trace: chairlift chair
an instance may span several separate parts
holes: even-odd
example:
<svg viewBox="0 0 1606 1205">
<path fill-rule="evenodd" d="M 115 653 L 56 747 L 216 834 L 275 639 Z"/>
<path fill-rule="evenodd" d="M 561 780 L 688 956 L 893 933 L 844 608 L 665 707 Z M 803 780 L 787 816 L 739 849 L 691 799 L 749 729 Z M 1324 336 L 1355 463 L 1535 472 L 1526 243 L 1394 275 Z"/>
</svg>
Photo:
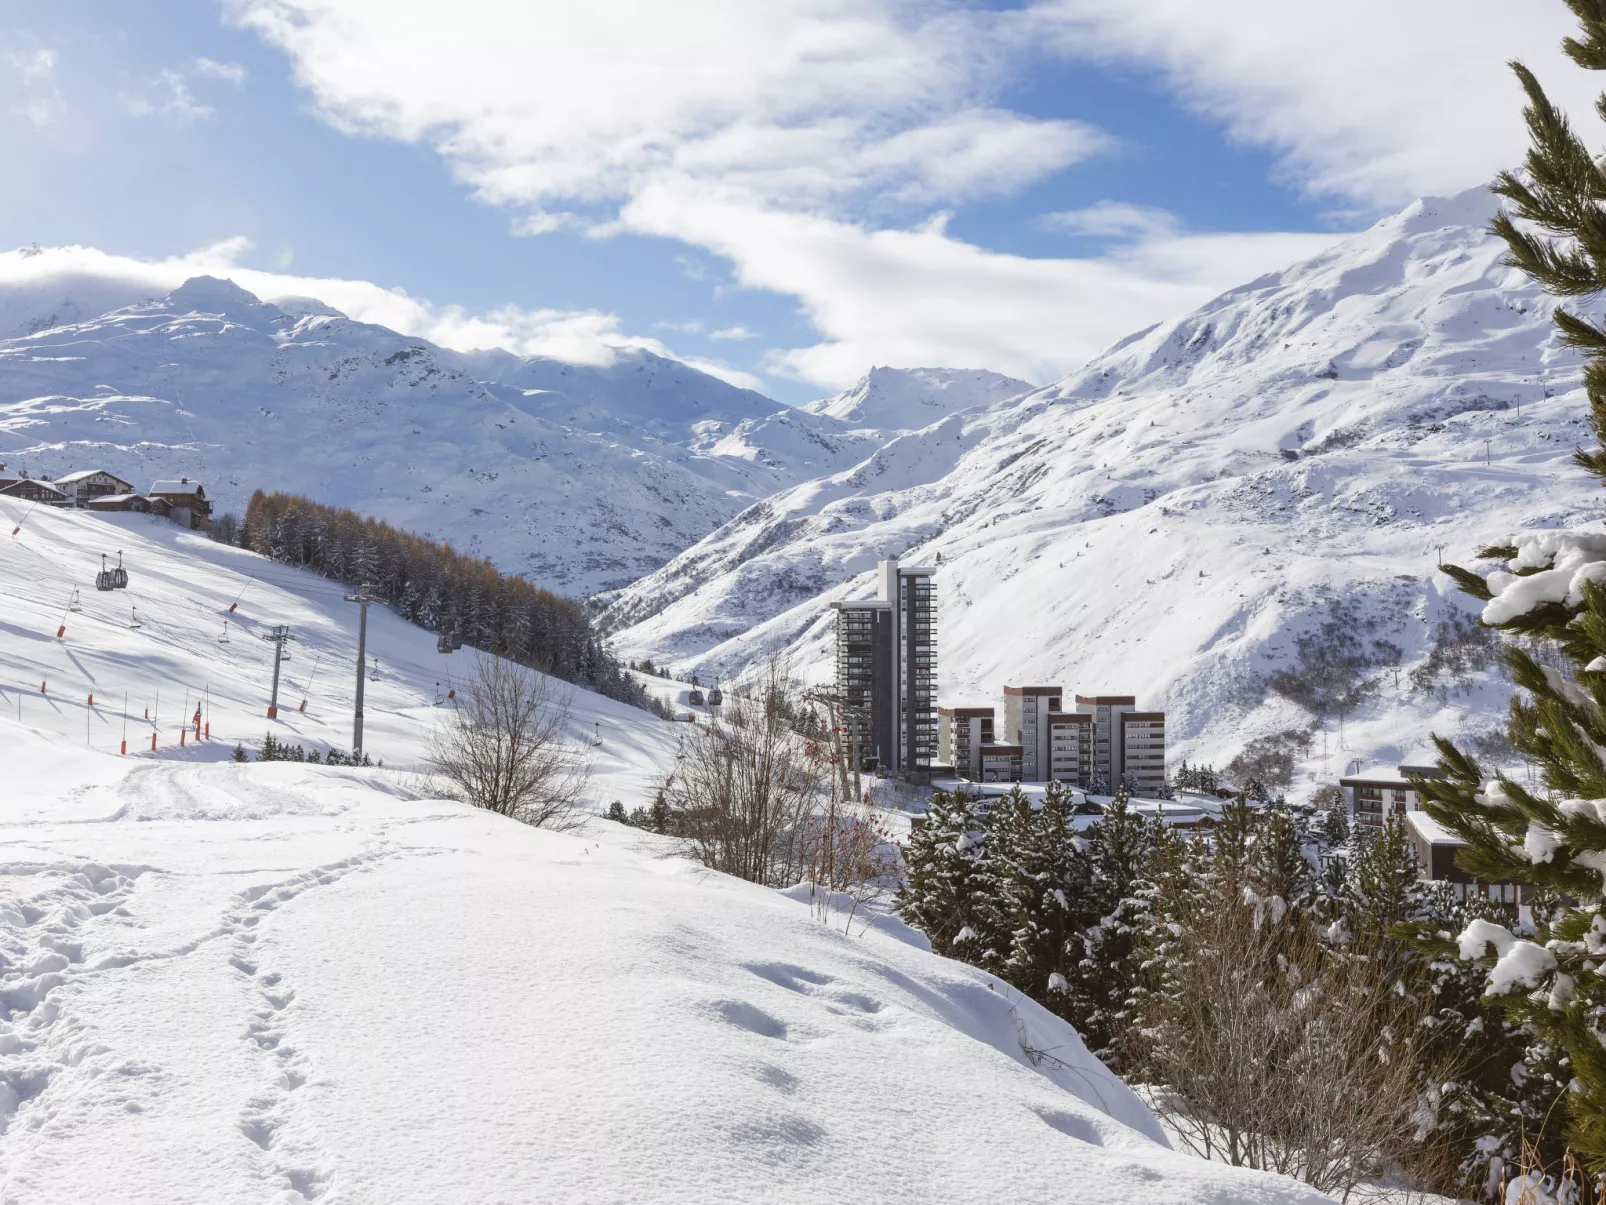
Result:
<svg viewBox="0 0 1606 1205">
<path fill-rule="evenodd" d="M 126 589 L 129 583 L 128 574 L 122 565 L 122 551 L 118 550 L 119 564 L 111 571 L 112 579 L 112 585 L 114 589 Z"/>
<path fill-rule="evenodd" d="M 136 629 L 141 628 L 142 624 L 137 617 L 137 607 L 131 607 L 131 616 L 130 629 Z"/>
<path fill-rule="evenodd" d="M 74 612 L 82 612 L 82 607 L 78 587 L 74 587 L 68 606 L 69 611 Z"/>
<path fill-rule="evenodd" d="M 373 658 L 373 663 L 370 669 L 369 676 L 369 681 L 375 681 L 379 680 L 379 665 L 377 656 Z"/>
<path fill-rule="evenodd" d="M 100 591 L 110 591 L 115 589 L 112 572 L 106 567 L 106 554 L 102 554 L 103 567 L 96 577 L 96 588 Z"/>
<path fill-rule="evenodd" d="M 223 629 L 218 642 L 224 644 L 230 643 L 228 632 L 228 623 L 226 619 L 223 622 Z"/>
</svg>

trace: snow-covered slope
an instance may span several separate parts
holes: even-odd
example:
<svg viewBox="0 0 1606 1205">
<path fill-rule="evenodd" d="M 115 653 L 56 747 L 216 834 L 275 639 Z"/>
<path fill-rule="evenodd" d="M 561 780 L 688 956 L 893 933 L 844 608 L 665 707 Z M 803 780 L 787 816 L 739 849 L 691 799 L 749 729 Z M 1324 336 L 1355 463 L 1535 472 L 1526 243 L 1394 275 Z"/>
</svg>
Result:
<svg viewBox="0 0 1606 1205">
<path fill-rule="evenodd" d="M 646 835 L 594 818 L 581 833 L 554 835 L 430 796 L 423 778 L 408 771 L 435 711 L 431 638 L 375 608 L 368 633 L 381 676 L 367 685 L 370 743 L 389 769 L 228 763 L 226 744 L 264 731 L 263 625 L 286 622 L 297 636 L 279 736 L 345 744 L 355 617 L 332 584 L 137 518 L 39 512 L 1 541 L 0 746 L 7 758 L 0 810 L 0 1197 L 9 1202 L 378 1202 L 1041 1201 L 1313 1203 L 1324 1199 L 1282 1179 L 1209 1163 L 1170 1149 L 1152 1116 L 1063 1023 L 979 971 L 936 957 L 892 921 L 847 934 L 796 899 L 695 868 Z M 582 694 L 577 729 L 601 728 L 595 806 L 611 796 L 639 805 L 685 728 Z M 102 547 L 122 547 L 132 580 L 126 592 L 86 595 L 58 641 L 53 595 L 98 566 Z M 213 741 L 176 746 L 177 716 L 206 685 Z M 118 756 L 123 691 L 136 718 L 160 686 L 161 720 L 130 720 L 131 750 L 158 731 L 157 754 Z M 215 639 L 245 573 L 253 573 L 226 646 Z M 139 607 L 143 627 L 123 623 L 124 607 Z"/>
<path fill-rule="evenodd" d="M 1500 265 L 1503 247 L 1486 233 L 1491 199 L 1480 192 L 1420 202 L 1319 257 L 1230 292 L 1182 320 L 1136 335 L 1061 383 L 991 409 L 953 416 L 889 443 L 860 464 L 759 502 L 619 596 L 607 614 L 621 652 L 729 676 L 771 648 L 784 647 L 825 675 L 830 598 L 870 594 L 869 568 L 889 552 L 940 562 L 942 699 L 948 703 L 995 702 L 1003 682 L 1048 681 L 1085 693 L 1119 691 L 1168 710 L 1172 756 L 1221 760 L 1250 737 L 1309 719 L 1265 689 L 1268 674 L 1296 665 L 1298 639 L 1335 622 L 1389 660 L 1380 642 L 1398 647 L 1399 675 L 1383 671 L 1381 693 L 1333 737 L 1330 771 L 1352 757 L 1401 757 L 1434 731 L 1451 732 L 1497 724 L 1505 692 L 1491 681 L 1443 704 L 1434 691 L 1410 686 L 1443 620 L 1465 608 L 1434 566 L 1518 527 L 1586 524 L 1599 517 L 1599 486 L 1570 464 L 1571 448 L 1588 438 L 1575 358 L 1554 340 L 1547 301 L 1521 274 Z"/>
<path fill-rule="evenodd" d="M 951 414 L 996 403 L 1033 391 L 1030 383 L 985 370 L 923 369 L 903 370 L 876 366 L 852 388 L 832 397 L 804 404 L 803 411 L 834 418 L 853 427 L 889 430 L 911 430 L 923 428 Z"/>
<path fill-rule="evenodd" d="M 746 459 L 707 454 L 699 448 L 746 418 L 782 407 L 680 364 L 630 352 L 608 369 L 526 360 L 500 364 L 499 375 L 516 384 L 483 384 L 461 357 L 415 338 L 347 319 L 318 303 L 265 304 L 228 282 L 197 277 L 167 297 L 84 319 L 84 304 L 51 298 L 49 318 L 74 320 L 0 342 L 0 459 L 42 477 L 84 467 L 103 467 L 147 489 L 152 479 L 183 473 L 204 480 L 221 507 L 239 509 L 255 487 L 305 492 L 444 539 L 575 596 L 626 582 L 651 569 L 781 482 Z M 547 378 L 566 393 L 516 383 Z M 17 301 L 18 314 L 39 308 L 32 296 Z"/>
</svg>

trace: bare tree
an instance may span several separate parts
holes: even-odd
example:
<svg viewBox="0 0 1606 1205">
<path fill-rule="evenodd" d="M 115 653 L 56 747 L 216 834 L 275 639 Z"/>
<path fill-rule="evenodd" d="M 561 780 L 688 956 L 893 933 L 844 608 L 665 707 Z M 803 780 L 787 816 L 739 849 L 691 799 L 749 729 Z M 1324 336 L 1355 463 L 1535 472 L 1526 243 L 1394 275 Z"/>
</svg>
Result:
<svg viewBox="0 0 1606 1205">
<path fill-rule="evenodd" d="M 1418 993 L 1400 990 L 1401 969 L 1382 948 L 1365 951 L 1326 943 L 1309 920 L 1282 916 L 1278 905 L 1203 907 L 1185 921 L 1176 955 L 1180 968 L 1171 990 L 1149 997 L 1137 1031 L 1146 1075 L 1155 1086 L 1152 1101 L 1186 1145 L 1207 1158 L 1287 1174 L 1344 1200 L 1363 1182 L 1408 1168 L 1419 1179 L 1437 1180 L 1454 1173 L 1431 1139 L 1431 1102 L 1424 1099 L 1422 1086 L 1455 1078 L 1450 1066 L 1425 1068 L 1420 1042 L 1423 1001 Z"/>
<path fill-rule="evenodd" d="M 555 680 L 499 657 L 477 656 L 472 677 L 459 691 L 458 707 L 434 734 L 428 765 L 447 785 L 448 793 L 473 805 L 537 826 L 566 829 L 579 821 L 577 807 L 589 777 L 589 765 L 580 745 L 567 734 L 573 690 L 558 685 Z"/>
<path fill-rule="evenodd" d="M 681 840 L 689 854 L 709 867 L 752 882 L 781 887 L 796 884 L 806 873 L 805 843 L 811 817 L 825 801 L 830 778 L 828 763 L 799 728 L 800 710 L 783 662 L 776 660 L 755 680 L 728 690 L 721 716 L 688 735 L 672 772 L 666 775 L 659 793 L 668 810 L 667 829 Z"/>
</svg>

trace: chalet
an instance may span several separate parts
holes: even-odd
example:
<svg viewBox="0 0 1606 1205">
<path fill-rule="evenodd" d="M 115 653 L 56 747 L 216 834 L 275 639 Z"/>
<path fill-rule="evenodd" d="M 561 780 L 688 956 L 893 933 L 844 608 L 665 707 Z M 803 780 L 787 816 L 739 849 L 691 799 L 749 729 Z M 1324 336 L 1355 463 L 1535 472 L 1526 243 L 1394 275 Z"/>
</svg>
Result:
<svg viewBox="0 0 1606 1205">
<path fill-rule="evenodd" d="M 55 480 L 53 484 L 66 495 L 75 507 L 85 507 L 94 498 L 119 495 L 132 495 L 134 491 L 133 485 L 103 470 L 92 469 L 78 471 Z"/>
<path fill-rule="evenodd" d="M 98 512 L 125 512 L 148 513 L 152 510 L 150 500 L 136 493 L 126 493 L 97 495 L 83 503 L 84 508 Z"/>
<path fill-rule="evenodd" d="M 0 489 L 15 483 L 23 478 L 17 471 L 8 470 L 4 463 L 0 463 Z"/>
<path fill-rule="evenodd" d="M 1456 863 L 1456 854 L 1464 845 L 1463 841 L 1423 811 L 1413 810 L 1405 814 L 1407 828 L 1416 856 L 1419 880 L 1449 883 L 1457 900 L 1478 897 L 1495 903 L 1525 905 L 1530 901 L 1528 885 L 1509 882 L 1483 882 L 1476 880 Z"/>
<path fill-rule="evenodd" d="M 175 480 L 156 481 L 147 493 L 152 513 L 165 515 L 174 521 L 192 530 L 209 531 L 211 524 L 211 504 L 206 498 L 203 485 L 186 477 Z"/>
<path fill-rule="evenodd" d="M 67 495 L 49 482 L 36 479 L 22 478 L 0 488 L 0 498 L 19 499 L 25 501 L 60 507 L 70 506 L 71 502 Z"/>
</svg>

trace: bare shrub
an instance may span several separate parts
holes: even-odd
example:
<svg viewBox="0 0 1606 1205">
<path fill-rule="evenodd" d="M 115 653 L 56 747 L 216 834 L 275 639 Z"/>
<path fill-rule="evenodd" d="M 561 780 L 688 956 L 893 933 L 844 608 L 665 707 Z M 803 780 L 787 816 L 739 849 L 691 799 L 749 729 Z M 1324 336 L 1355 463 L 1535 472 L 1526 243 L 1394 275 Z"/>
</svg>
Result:
<svg viewBox="0 0 1606 1205">
<path fill-rule="evenodd" d="M 828 802 L 829 766 L 797 725 L 800 711 L 783 664 L 775 660 L 758 680 L 728 690 L 721 714 L 686 739 L 673 771 L 667 775 L 658 793 L 667 808 L 666 829 L 680 839 L 688 854 L 710 868 L 753 882 L 775 887 L 791 887 L 807 874 L 806 844 L 811 817 Z"/>
<path fill-rule="evenodd" d="M 1246 786 L 1254 780 L 1275 791 L 1287 790 L 1292 784 L 1297 760 L 1310 752 L 1314 738 L 1310 728 L 1290 728 L 1278 733 L 1250 740 L 1225 768 L 1222 774 L 1231 782 Z"/>
<path fill-rule="evenodd" d="M 834 795 L 823 811 L 806 818 L 802 848 L 807 880 L 813 886 L 812 902 L 819 919 L 829 922 L 833 909 L 843 912 L 844 930 L 850 929 L 855 917 L 867 907 L 889 898 L 898 887 L 901 860 L 878 811 L 868 802 L 850 799 L 838 802 Z"/>
<path fill-rule="evenodd" d="M 434 734 L 427 765 L 446 785 L 447 793 L 479 807 L 537 826 L 566 829 L 579 821 L 577 807 L 589 777 L 589 766 L 581 746 L 567 735 L 573 691 L 549 677 L 497 657 L 478 656 L 472 677 L 459 690 L 458 707 Z"/>
<path fill-rule="evenodd" d="M 1483 627 L 1473 615 L 1455 611 L 1436 626 L 1427 657 L 1410 672 L 1410 683 L 1414 689 L 1431 693 L 1441 702 L 1473 688 L 1476 674 L 1488 670 L 1496 664 L 1500 647 L 1499 637 L 1493 629 Z"/>
<path fill-rule="evenodd" d="M 1268 689 L 1301 707 L 1318 720 L 1344 719 L 1377 693 L 1381 679 L 1372 671 L 1399 665 L 1403 654 L 1399 646 L 1378 634 L 1383 623 L 1350 598 L 1329 600 L 1316 628 L 1299 634 L 1294 640 L 1294 664 L 1264 679 Z"/>
<path fill-rule="evenodd" d="M 1187 921 L 1174 955 L 1182 966 L 1170 989 L 1146 1000 L 1138 1044 L 1157 1108 L 1186 1145 L 1206 1158 L 1282 1173 L 1344 1199 L 1361 1182 L 1395 1173 L 1404 1165 L 1420 1171 L 1436 1152 L 1422 1137 L 1431 1126 L 1420 1091 L 1424 1055 L 1416 1040 L 1425 1006 L 1418 993 L 1397 991 L 1398 971 L 1381 952 L 1329 945 L 1308 920 L 1279 916 L 1281 900 L 1252 905 L 1202 908 Z M 1429 1068 L 1426 1083 L 1453 1079 L 1449 1068 Z"/>
</svg>

